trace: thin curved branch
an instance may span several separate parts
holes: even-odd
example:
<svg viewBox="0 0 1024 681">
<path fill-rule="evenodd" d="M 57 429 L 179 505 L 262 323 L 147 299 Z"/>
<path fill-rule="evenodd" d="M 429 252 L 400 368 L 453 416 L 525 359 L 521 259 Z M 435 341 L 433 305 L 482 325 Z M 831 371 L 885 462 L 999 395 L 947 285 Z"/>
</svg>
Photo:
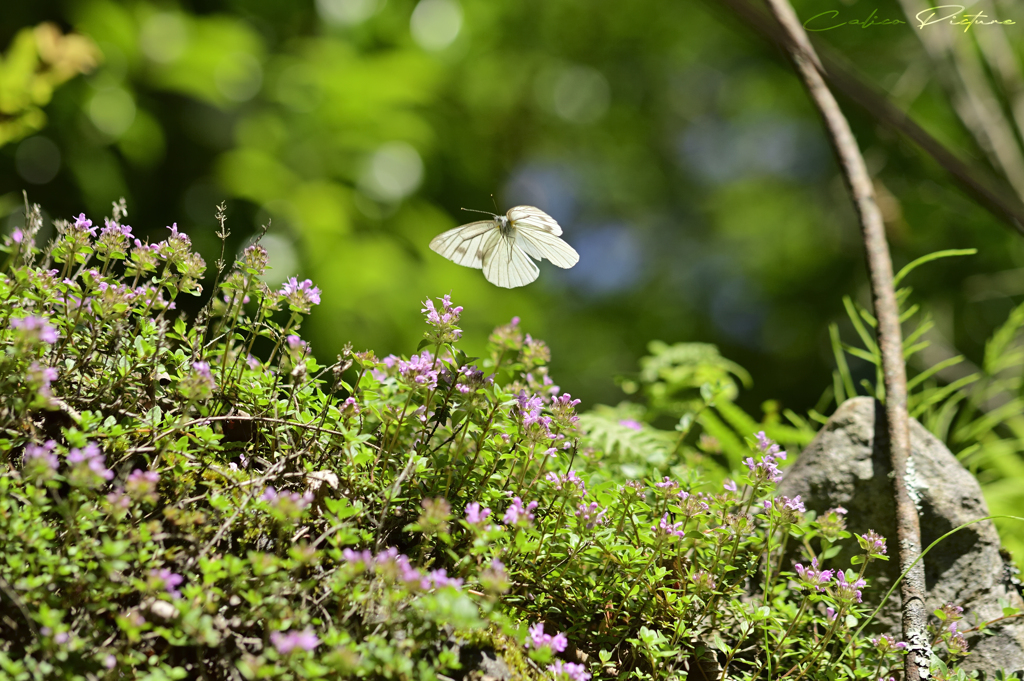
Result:
<svg viewBox="0 0 1024 681">
<path fill-rule="evenodd" d="M 871 285 L 874 309 L 878 324 L 878 341 L 882 357 L 888 447 L 892 469 L 900 566 L 907 574 L 901 586 L 903 636 L 908 645 L 905 666 L 905 681 L 918 681 L 929 676 L 930 646 L 926 630 L 925 581 L 923 561 L 919 561 L 921 546 L 919 519 L 906 480 L 910 446 L 906 380 L 898 305 L 894 288 L 892 264 L 884 229 L 883 218 L 875 200 L 873 185 L 864 161 L 848 123 L 823 78 L 821 63 L 789 0 L 766 0 L 767 5 L 782 27 L 786 37 L 785 47 L 824 122 L 860 221 Z"/>
</svg>

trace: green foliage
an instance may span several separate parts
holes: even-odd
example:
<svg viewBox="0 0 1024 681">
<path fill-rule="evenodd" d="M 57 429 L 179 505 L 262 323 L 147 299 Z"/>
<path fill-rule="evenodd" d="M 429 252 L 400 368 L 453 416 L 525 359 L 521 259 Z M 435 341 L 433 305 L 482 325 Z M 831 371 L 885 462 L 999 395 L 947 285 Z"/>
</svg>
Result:
<svg viewBox="0 0 1024 681">
<path fill-rule="evenodd" d="M 786 447 L 801 447 L 811 441 L 815 431 L 806 421 L 789 410 L 785 415 L 792 425 L 782 424 L 776 403 L 770 401 L 762 405 L 766 416 L 758 423 L 734 403 L 739 391 L 735 378 L 748 388 L 753 382 L 745 369 L 721 356 L 715 346 L 701 343 L 679 343 L 672 345 L 659 341 L 649 343 L 650 355 L 641 359 L 639 374 L 618 379 L 623 392 L 643 399 L 643 403 L 623 401 L 615 407 L 600 405 L 581 417 L 581 427 L 587 436 L 584 442 L 603 452 L 602 465 L 615 467 L 620 476 L 631 479 L 684 475 L 686 470 L 697 463 L 715 485 L 741 467 L 743 459 L 750 455 L 746 440 L 761 430 Z M 671 425 L 674 430 L 664 430 L 658 425 Z"/>
<path fill-rule="evenodd" d="M 812 517 L 799 500 L 773 496 L 781 447 L 762 432 L 748 439 L 743 476 L 708 488 L 700 465 L 663 471 L 636 437 L 659 438 L 652 426 L 627 424 L 635 436 L 580 427 L 628 414 L 674 414 L 680 403 L 717 415 L 741 433 L 752 426 L 748 417 L 726 406 L 728 393 L 700 380 L 743 374 L 709 350 L 655 345 L 640 386 L 653 386 L 671 407 L 624 407 L 577 417 L 575 401 L 548 376 L 549 349 L 512 322 L 493 331 L 484 357 L 472 359 L 459 349 L 461 309 L 445 298 L 422 303 L 428 327 L 418 352 L 407 358 L 347 350 L 330 366 L 319 365 L 298 332 L 321 293 L 311 282 L 291 279 L 277 292 L 262 282 L 267 253 L 258 244 L 247 248 L 229 270 L 220 262 L 212 295 L 193 322 L 172 313 L 182 293 L 198 296 L 202 262 L 176 227 L 159 243 L 132 245 L 122 202 L 99 232 L 85 216 L 57 223 L 59 237 L 41 254 L 33 243 L 43 221 L 38 207 L 27 211 L 31 220 L 1 247 L 8 257 L 0 281 L 0 391 L 0 540 L 5 548 L 0 568 L 0 669 L 9 679 L 78 678 L 452 678 L 468 668 L 474 650 L 497 650 L 518 678 L 685 678 L 699 670 L 738 679 L 769 677 L 848 679 L 887 674 L 900 664 L 900 648 L 853 634 L 868 612 L 859 595 L 874 560 L 886 560 L 883 538 L 865 534 L 854 566 L 833 565 L 839 543 L 849 539 L 841 510 Z M 962 642 L 942 627 L 945 663 L 955 668 Z M 639 453 L 639 469 L 659 475 L 628 481 L 623 466 Z M 786 547 L 798 547 L 801 563 L 789 564 Z"/>
<path fill-rule="evenodd" d="M 43 128 L 48 120 L 42 108 L 50 102 L 54 89 L 75 76 L 94 70 L 101 56 L 96 46 L 89 38 L 73 34 L 63 35 L 58 27 L 51 23 L 45 23 L 33 28 L 25 28 L 18 32 L 5 54 L 0 56 L 0 146 L 19 140 Z"/>
<path fill-rule="evenodd" d="M 991 512 L 998 515 L 1012 513 L 1024 504 L 1024 492 L 1018 482 L 1024 477 L 1024 355 L 1021 332 L 1024 327 L 1024 308 L 1024 304 L 1012 308 L 1005 322 L 987 340 L 982 365 L 964 370 L 965 357 L 957 355 L 940 360 L 908 376 L 908 412 L 944 443 L 978 478 Z M 864 347 L 859 347 L 840 342 L 837 324 L 830 328 L 837 367 L 833 376 L 833 392 L 837 404 L 858 393 L 843 353 L 868 361 L 876 368 L 876 382 L 861 381 L 862 393 L 885 400 L 880 373 L 880 355 L 870 330 L 875 328 L 876 322 L 869 312 L 845 296 L 843 304 Z M 904 338 L 904 356 L 906 360 L 929 347 L 930 341 L 924 337 L 935 325 L 928 313 L 922 313 L 914 328 Z M 1024 537 L 1018 525 L 997 521 L 1004 544 L 1019 558 L 1024 552 Z M 940 258 L 975 254 L 975 249 L 936 252 L 919 258 L 902 269 L 896 277 L 897 284 L 918 266 Z M 897 291 L 902 322 L 909 322 L 921 311 L 918 304 L 910 304 L 911 288 L 905 287 Z M 946 380 L 939 379 L 943 372 L 957 368 L 961 370 Z"/>
</svg>

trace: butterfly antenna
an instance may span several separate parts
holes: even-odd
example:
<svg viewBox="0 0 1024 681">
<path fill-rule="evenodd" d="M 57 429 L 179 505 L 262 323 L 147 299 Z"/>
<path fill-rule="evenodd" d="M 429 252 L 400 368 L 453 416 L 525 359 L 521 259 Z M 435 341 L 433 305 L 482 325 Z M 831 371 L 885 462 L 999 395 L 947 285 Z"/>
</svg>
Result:
<svg viewBox="0 0 1024 681">
<path fill-rule="evenodd" d="M 493 203 L 496 210 L 500 212 L 499 210 L 494 196 L 493 193 L 490 195 L 492 199 L 492 203 Z"/>
<path fill-rule="evenodd" d="M 476 212 L 490 215 L 494 216 L 497 215 L 488 211 L 484 211 L 475 209 L 464 208 L 464 206 L 461 210 L 469 212 Z"/>
</svg>

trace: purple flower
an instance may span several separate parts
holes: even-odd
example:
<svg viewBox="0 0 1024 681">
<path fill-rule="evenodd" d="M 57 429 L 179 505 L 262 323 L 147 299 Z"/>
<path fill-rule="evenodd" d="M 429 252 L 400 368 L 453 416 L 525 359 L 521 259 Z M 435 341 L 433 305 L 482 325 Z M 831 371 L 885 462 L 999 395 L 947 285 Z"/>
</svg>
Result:
<svg viewBox="0 0 1024 681">
<path fill-rule="evenodd" d="M 573 399 L 569 393 L 564 393 L 560 396 L 554 397 L 551 402 L 551 411 L 554 418 L 554 422 L 560 430 L 573 430 L 578 422 L 580 417 L 576 414 L 575 407 L 582 402 L 578 399 Z"/>
<path fill-rule="evenodd" d="M 10 321 L 10 328 L 19 330 L 23 339 L 30 342 L 39 341 L 51 345 L 58 340 L 59 335 L 56 329 L 50 324 L 48 319 L 41 316 L 30 315 L 22 318 L 12 318 Z"/>
<path fill-rule="evenodd" d="M 668 513 L 665 513 L 661 519 L 658 525 L 652 526 L 652 532 L 659 533 L 669 536 L 684 537 L 686 533 L 681 529 L 683 522 L 669 523 L 668 518 Z"/>
<path fill-rule="evenodd" d="M 446 343 L 451 344 L 461 339 L 462 331 L 456 325 L 463 310 L 462 306 L 454 306 L 448 294 L 438 299 L 441 303 L 441 310 L 436 309 L 434 303 L 429 299 L 423 302 L 422 312 L 426 314 L 427 321 L 430 326 L 434 327 L 433 331 L 426 334 L 428 338 L 436 344 Z"/>
<path fill-rule="evenodd" d="M 91 220 L 87 219 L 84 213 L 80 213 L 80 215 L 75 219 L 74 226 L 76 229 L 81 230 L 88 231 L 91 236 L 95 237 L 97 228 L 93 226 L 93 222 Z"/>
<path fill-rule="evenodd" d="M 519 410 L 523 426 L 534 441 L 553 438 L 550 428 L 552 421 L 551 417 L 543 415 L 543 399 L 537 395 L 529 396 L 524 389 L 518 396 Z"/>
<path fill-rule="evenodd" d="M 131 498 L 124 492 L 123 488 L 119 487 L 105 496 L 113 515 L 118 516 L 128 510 L 131 505 Z"/>
<path fill-rule="evenodd" d="M 805 567 L 799 563 L 795 564 L 794 567 L 800 578 L 800 585 L 806 588 L 812 588 L 818 591 L 822 591 L 829 583 L 833 576 L 833 570 L 819 570 L 817 558 L 813 558 L 810 567 Z"/>
<path fill-rule="evenodd" d="M 490 516 L 492 512 L 490 508 L 481 508 L 480 504 L 476 502 L 470 502 L 465 508 L 465 513 L 466 521 L 473 525 L 478 525 L 484 523 L 489 515 Z"/>
<path fill-rule="evenodd" d="M 320 304 L 320 289 L 314 286 L 311 280 L 307 279 L 299 283 L 296 277 L 292 277 L 282 286 L 281 293 L 290 305 L 299 312 L 306 313 L 315 305 Z"/>
<path fill-rule="evenodd" d="M 114 477 L 114 473 L 105 467 L 105 458 L 96 444 L 90 442 L 83 448 L 72 448 L 67 457 L 67 462 L 73 466 L 71 474 L 71 483 L 91 487 L 98 487 L 104 480 L 109 481 Z"/>
<path fill-rule="evenodd" d="M 762 430 L 757 435 L 757 448 L 761 455 L 760 461 L 755 462 L 752 457 L 747 457 L 743 463 L 748 467 L 753 483 L 757 485 L 769 482 L 779 482 L 782 478 L 782 473 L 778 470 L 777 460 L 783 460 L 787 458 L 786 452 L 782 451 L 779 445 L 770 440 Z"/>
<path fill-rule="evenodd" d="M 560 491 L 564 490 L 574 496 L 583 496 L 587 493 L 584 481 L 577 475 L 575 471 L 570 471 L 564 475 L 560 475 L 554 472 L 549 472 L 545 478 L 554 486 L 555 490 Z"/>
<path fill-rule="evenodd" d="M 503 517 L 503 522 L 508 525 L 530 524 L 535 517 L 532 511 L 538 507 L 538 501 L 532 501 L 525 508 L 520 497 L 515 497 Z"/>
<path fill-rule="evenodd" d="M 668 490 L 670 493 L 679 487 L 677 483 L 666 476 L 661 482 L 655 483 L 656 488 Z"/>
<path fill-rule="evenodd" d="M 159 480 L 159 473 L 155 471 L 143 471 L 136 468 L 129 476 L 126 482 L 126 491 L 128 495 L 135 499 L 148 501 L 155 504 L 159 497 L 156 490 Z"/>
<path fill-rule="evenodd" d="M 801 499 L 801 495 L 797 495 L 796 497 L 792 498 L 780 496 L 770 500 L 764 500 L 763 505 L 767 513 L 774 507 L 778 514 L 780 520 L 785 523 L 792 523 L 797 522 L 800 518 L 800 514 L 804 513 L 806 509 Z"/>
<path fill-rule="evenodd" d="M 765 431 L 761 431 L 756 434 L 758 450 L 764 455 L 783 460 L 786 460 L 787 456 L 786 452 L 782 451 L 779 445 L 766 436 Z"/>
<path fill-rule="evenodd" d="M 409 590 L 428 589 L 434 584 L 430 580 L 412 566 L 407 556 L 398 553 L 396 548 L 392 547 L 377 555 L 374 562 L 375 570 L 382 574 L 386 579 L 403 583 Z"/>
<path fill-rule="evenodd" d="M 730 479 L 726 479 L 723 483 L 723 488 L 728 491 L 733 492 L 737 492 L 737 485 L 734 481 Z"/>
<path fill-rule="evenodd" d="M 638 421 L 631 419 L 623 419 L 618 422 L 618 425 L 637 431 L 641 431 L 643 428 L 643 424 Z"/>
<path fill-rule="evenodd" d="M 556 653 L 560 653 L 564 651 L 568 645 L 568 641 L 564 633 L 559 633 L 553 636 L 544 633 L 544 623 L 538 623 L 528 628 L 528 638 L 526 642 L 527 647 L 532 647 L 536 649 L 544 647 L 549 647 Z"/>
<path fill-rule="evenodd" d="M 858 542 L 863 550 L 871 556 L 881 556 L 886 554 L 886 542 L 884 538 L 873 530 L 869 530 L 865 535 L 858 535 Z"/>
<path fill-rule="evenodd" d="M 100 233 L 96 246 L 99 253 L 104 255 L 109 254 L 115 254 L 123 257 L 129 240 L 133 238 L 131 225 L 122 225 L 115 221 L 108 218 L 104 222 L 104 226 Z"/>
<path fill-rule="evenodd" d="M 428 350 L 424 350 L 421 354 L 411 356 L 408 361 L 398 359 L 397 364 L 400 377 L 408 383 L 412 385 L 425 386 L 431 389 L 436 388 L 440 370 L 435 368 L 434 356 Z"/>
<path fill-rule="evenodd" d="M 715 580 L 713 575 L 705 570 L 698 570 L 691 576 L 691 580 L 698 592 L 712 591 L 715 587 Z"/>
<path fill-rule="evenodd" d="M 51 384 L 58 379 L 57 369 L 50 367 L 45 367 L 34 361 L 29 366 L 26 377 L 28 383 L 34 387 L 40 397 L 47 401 L 52 397 Z"/>
<path fill-rule="evenodd" d="M 209 363 L 204 361 L 196 361 L 191 364 L 191 373 L 179 382 L 179 390 L 188 400 L 203 400 L 211 397 L 216 386 Z"/>
<path fill-rule="evenodd" d="M 955 621 L 961 619 L 963 615 L 963 608 L 953 603 L 947 603 L 942 606 L 941 611 L 943 615 L 942 619 Z"/>
<path fill-rule="evenodd" d="M 858 579 L 854 582 L 848 582 L 845 573 L 841 570 L 836 570 L 835 598 L 841 602 L 850 603 L 855 602 L 861 603 L 862 596 L 861 589 L 866 585 L 866 581 L 862 579 Z"/>
<path fill-rule="evenodd" d="M 591 674 L 587 672 L 582 664 L 565 662 L 558 660 L 546 668 L 554 675 L 556 681 L 587 681 L 591 678 Z"/>
<path fill-rule="evenodd" d="M 31 467 L 35 470 L 37 474 L 48 476 L 57 470 L 59 463 L 57 456 L 53 452 L 56 446 L 56 442 L 51 439 L 40 445 L 33 443 L 28 444 L 25 449 L 24 458 L 24 463 L 26 467 Z"/>
<path fill-rule="evenodd" d="M 830 621 L 835 621 L 837 616 L 835 609 L 832 607 L 827 607 L 826 610 L 827 619 Z"/>
<path fill-rule="evenodd" d="M 253 244 L 244 249 L 242 258 L 242 262 L 245 267 L 251 269 L 255 275 L 261 275 L 265 272 L 269 259 L 268 253 L 264 247 L 258 244 Z"/>
<path fill-rule="evenodd" d="M 369 550 L 355 551 L 356 550 L 345 548 L 342 553 L 344 560 L 353 565 L 359 565 L 361 570 L 366 570 L 373 566 L 374 562 L 373 556 Z"/>
<path fill-rule="evenodd" d="M 801 499 L 801 494 L 791 499 L 784 496 L 777 497 L 777 501 L 784 509 L 800 513 L 805 512 L 805 507 Z"/>
<path fill-rule="evenodd" d="M 348 397 L 343 402 L 339 409 L 343 417 L 349 418 L 358 415 L 361 410 L 359 403 L 354 397 Z"/>
<path fill-rule="evenodd" d="M 967 654 L 969 646 L 965 637 L 960 633 L 955 633 L 947 640 L 947 646 L 950 656 L 963 656 Z"/>
<path fill-rule="evenodd" d="M 259 499 L 268 502 L 272 508 L 292 520 L 298 519 L 314 499 L 312 492 L 307 491 L 303 496 L 295 492 L 277 492 L 273 486 L 267 486 Z"/>
<path fill-rule="evenodd" d="M 153 569 L 149 571 L 149 582 L 152 589 L 163 589 L 173 598 L 179 598 L 181 595 L 176 587 L 183 583 L 184 579 L 181 575 L 177 574 L 166 568 L 160 569 Z"/>
<path fill-rule="evenodd" d="M 591 502 L 589 506 L 582 503 L 578 505 L 576 512 L 577 517 L 585 526 L 588 530 L 592 529 L 596 526 L 604 523 L 607 509 L 601 509 L 597 502 Z"/>
<path fill-rule="evenodd" d="M 503 563 L 497 559 L 493 559 L 489 567 L 481 572 L 479 576 L 479 581 L 488 592 L 495 594 L 507 592 L 510 587 L 510 581 L 505 567 Z"/>
<path fill-rule="evenodd" d="M 177 224 L 173 222 L 172 226 L 167 227 L 171 232 L 167 240 L 169 242 L 177 242 L 182 246 L 187 247 L 191 247 L 191 241 L 187 234 L 178 231 Z"/>
<path fill-rule="evenodd" d="M 312 629 L 307 628 L 301 631 L 290 630 L 283 632 L 274 631 L 270 633 L 270 640 L 279 654 L 283 655 L 287 655 L 298 649 L 308 651 L 312 651 L 319 645 L 320 641 Z"/>
<path fill-rule="evenodd" d="M 426 588 L 440 588 L 449 587 L 460 588 L 463 583 L 463 579 L 448 577 L 444 568 L 431 571 L 427 574 L 425 580 L 431 585 Z"/>
<path fill-rule="evenodd" d="M 294 334 L 291 334 L 286 337 L 286 342 L 289 348 L 290 349 L 295 350 L 294 349 L 303 347 L 305 344 L 299 336 Z"/>
<path fill-rule="evenodd" d="M 907 643 L 902 641 L 898 642 L 889 634 L 883 634 L 877 638 L 870 639 L 870 643 L 877 648 L 878 652 L 884 656 L 890 651 L 899 650 L 905 650 L 907 647 Z"/>
</svg>

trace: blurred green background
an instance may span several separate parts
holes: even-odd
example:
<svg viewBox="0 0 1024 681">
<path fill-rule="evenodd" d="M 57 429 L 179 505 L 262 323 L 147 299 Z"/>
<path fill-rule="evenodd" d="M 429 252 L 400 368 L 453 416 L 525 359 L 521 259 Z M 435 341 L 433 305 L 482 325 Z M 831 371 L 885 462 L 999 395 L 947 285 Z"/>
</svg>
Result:
<svg viewBox="0 0 1024 681">
<path fill-rule="evenodd" d="M 109 215 L 111 202 L 125 195 L 135 233 L 161 240 L 172 222 L 191 235 L 210 266 L 218 256 L 214 205 L 227 200 L 231 252 L 242 247 L 268 222 L 273 284 L 293 275 L 311 278 L 325 295 L 303 329 L 318 356 L 328 363 L 346 342 L 384 354 L 412 352 L 422 333 L 420 300 L 448 293 L 462 306 L 467 351 L 481 350 L 489 329 L 514 317 L 553 348 L 552 376 L 587 407 L 622 399 L 613 377 L 634 372 L 649 340 L 711 342 L 754 377 L 737 402 L 756 418 L 769 397 L 798 412 L 834 408 L 821 400 L 835 365 L 827 327 L 834 321 L 852 342 L 841 296 L 869 303 L 858 225 L 815 113 L 785 59 L 715 2 L 648 0 L 418 0 L 217 1 L 187 2 L 48 1 L 7 3 L 0 18 L 0 37 L 9 70 L 18 31 L 48 21 L 93 40 L 101 56 L 97 68 L 41 98 L 36 117 L 0 149 L 0 210 L 5 232 L 20 222 L 23 188 L 54 217 Z M 914 297 L 935 315 L 934 359 L 959 352 L 981 365 L 985 340 L 1024 293 L 1024 240 L 963 194 L 934 161 L 844 99 L 843 104 L 877 182 L 896 267 L 935 249 L 977 247 L 978 255 L 931 264 L 913 274 Z M 959 156 L 1004 175 L 961 117 L 912 26 L 850 26 L 815 34 Z M 502 210 L 519 203 L 535 204 L 558 219 L 582 260 L 569 272 L 544 264 L 536 284 L 510 291 L 490 286 L 479 271 L 453 265 L 426 248 L 433 235 L 473 218 L 459 208 L 492 209 L 491 193 Z M 803 0 L 794 4 L 802 16 L 834 8 L 845 18 L 905 16 L 893 0 Z M 1005 4 L 996 9 L 1020 25 L 1003 27 L 1012 59 L 1020 64 L 1024 6 Z M 962 35 L 963 49 L 984 51 L 980 27 Z M 874 378 L 873 367 L 851 358 L 853 378 Z"/>
</svg>

